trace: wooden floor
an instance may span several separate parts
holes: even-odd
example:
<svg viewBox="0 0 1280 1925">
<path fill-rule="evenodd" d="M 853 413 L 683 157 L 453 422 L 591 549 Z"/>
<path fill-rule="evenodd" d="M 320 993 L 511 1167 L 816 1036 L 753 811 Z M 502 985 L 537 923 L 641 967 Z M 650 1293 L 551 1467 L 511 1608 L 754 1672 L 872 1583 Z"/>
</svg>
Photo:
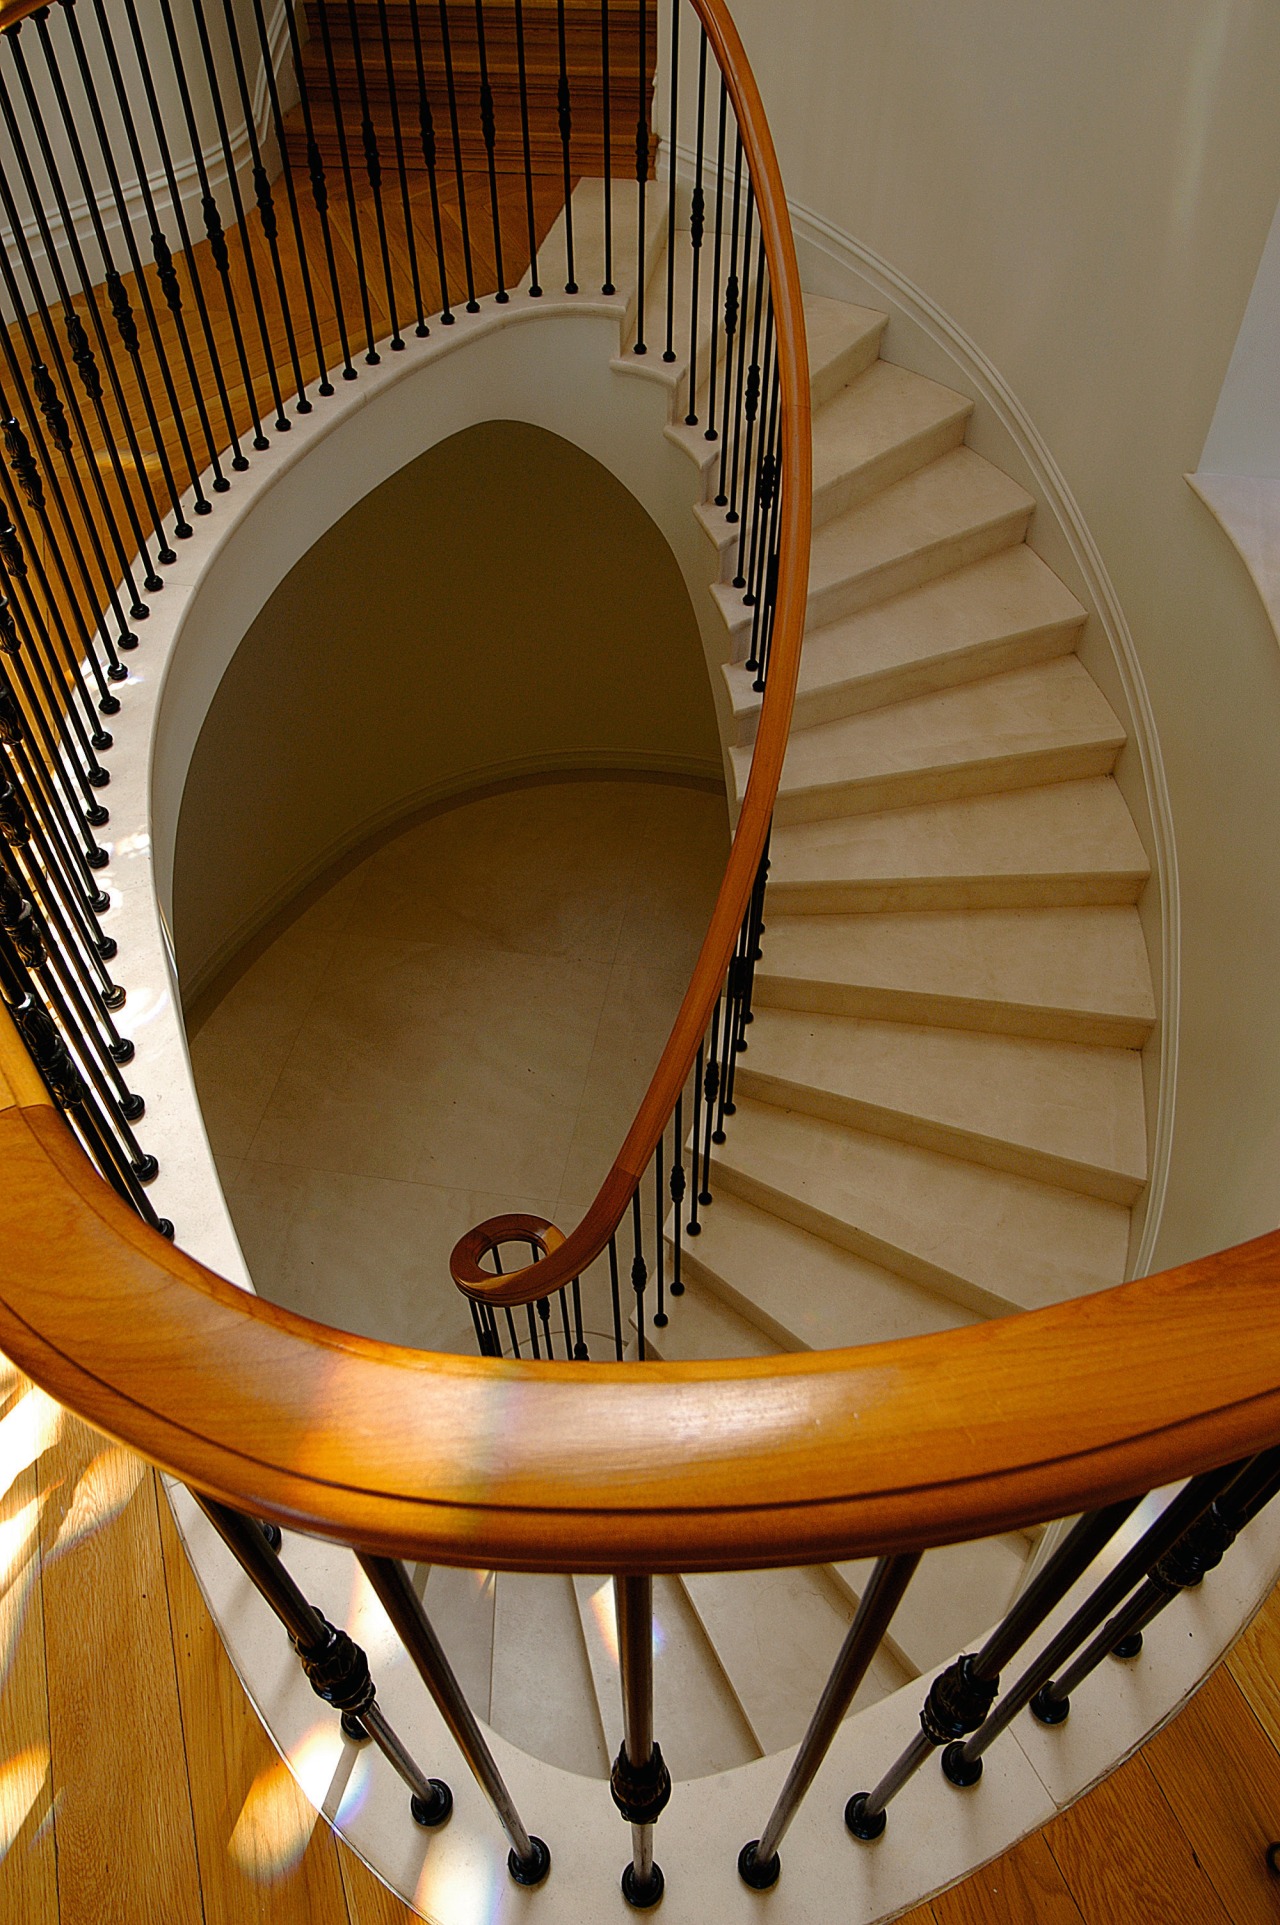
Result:
<svg viewBox="0 0 1280 1925">
<path fill-rule="evenodd" d="M 382 1887 L 309 1807 L 278 1758 L 239 1686 L 200 1597 L 153 1473 L 67 1416 L 0 1359 L 0 1919 L 6 1925 L 406 1925 L 415 1915 Z M 912 1925 L 1249 1925 L 1280 1915 L 1280 1883 L 1265 1870 L 1264 1848 L 1280 1831 L 1280 1591 L 1229 1658 L 1172 1726 L 1088 1798 L 965 1884 L 909 1916 Z"/>
</svg>

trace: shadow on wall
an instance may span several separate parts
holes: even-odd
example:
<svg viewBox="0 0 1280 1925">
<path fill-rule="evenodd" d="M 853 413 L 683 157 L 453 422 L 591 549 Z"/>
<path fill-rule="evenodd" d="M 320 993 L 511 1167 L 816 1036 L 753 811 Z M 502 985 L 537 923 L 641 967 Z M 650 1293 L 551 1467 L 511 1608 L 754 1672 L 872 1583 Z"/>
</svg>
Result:
<svg viewBox="0 0 1280 1925">
<path fill-rule="evenodd" d="M 495 781 L 542 772 L 625 769 L 724 779 L 714 706 L 696 618 L 677 564 L 656 524 L 615 477 L 576 447 L 537 426 L 490 421 L 433 447 L 380 486 L 328 530 L 285 578 L 244 637 L 218 689 L 195 750 L 184 792 L 175 859 L 174 938 L 187 1003 L 314 877 L 366 840 L 422 807 Z"/>
</svg>

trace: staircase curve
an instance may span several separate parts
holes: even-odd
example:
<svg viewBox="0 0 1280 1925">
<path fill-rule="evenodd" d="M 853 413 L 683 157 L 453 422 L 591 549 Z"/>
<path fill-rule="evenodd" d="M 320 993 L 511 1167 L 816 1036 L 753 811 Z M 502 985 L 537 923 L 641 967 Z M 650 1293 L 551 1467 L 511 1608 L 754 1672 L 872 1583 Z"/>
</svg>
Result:
<svg viewBox="0 0 1280 1925">
<path fill-rule="evenodd" d="M 525 279 L 503 286 L 497 189 L 498 290 L 343 394 L 308 287 L 320 379 L 283 456 L 269 445 L 248 375 L 256 469 L 180 561 L 129 479 L 111 488 L 121 444 L 93 450 L 99 480 L 56 497 L 68 578 L 40 599 L 7 550 L 25 647 L 7 712 L 4 997 L 16 1020 L 0 1055 L 4 1348 L 53 1395 L 169 1472 L 182 1533 L 236 1665 L 282 1749 L 324 1763 L 306 1786 L 383 1877 L 429 1917 L 508 1916 L 551 1904 L 557 1918 L 598 1918 L 616 1888 L 619 1824 L 602 1780 L 616 1743 L 612 1798 L 634 1829 L 628 1903 L 656 1903 L 655 1829 L 677 1915 L 745 1916 L 767 1885 L 779 1917 L 822 1916 L 833 1862 L 847 1875 L 852 1917 L 888 1917 L 1040 1824 L 1169 1715 L 1260 1601 L 1279 1561 L 1263 1517 L 1202 1592 L 1197 1581 L 1271 1496 L 1277 1422 L 1274 1239 L 1126 1285 L 1129 1215 L 1147 1176 L 1140 1049 L 1156 1016 L 1135 905 L 1147 864 L 1112 774 L 1125 732 L 1073 652 L 1084 611 L 1027 544 L 1033 499 L 965 444 L 969 401 L 879 357 L 883 315 L 803 294 L 757 90 L 724 9 L 696 0 L 701 70 L 722 76 L 716 191 L 703 192 L 705 93 L 699 90 L 697 179 L 649 186 L 646 28 L 639 33 L 641 121 L 633 211 L 586 179 L 535 242 Z M 588 325 L 605 379 L 650 388 L 658 434 L 687 457 L 737 832 L 703 954 L 651 1089 L 591 1213 L 527 1269 L 496 1277 L 483 1260 L 524 1226 L 485 1226 L 459 1248 L 454 1275 L 478 1309 L 479 1360 L 428 1355 L 344 1335 L 267 1305 L 166 1242 L 141 1145 L 103 1124 L 139 1119 L 93 1051 L 145 1073 L 164 1174 L 185 1161 L 183 1243 L 243 1284 L 217 1198 L 200 1203 L 198 1125 L 167 977 L 134 1032 L 104 1027 L 121 1002 L 98 968 L 91 1039 L 79 970 L 164 952 L 163 904 L 183 752 L 243 622 L 224 596 L 265 502 L 285 527 L 326 443 L 349 491 L 367 479 L 348 457 L 386 432 L 373 462 L 395 466 L 395 418 L 475 356 L 486 385 L 531 341 Z M 1182 1618 L 1147 1616 L 1143 1665 L 1117 1674 L 1110 1719 L 1009 1738 L 971 1799 L 919 1771 L 919 1702 L 927 1692 L 926 1749 L 986 1728 L 983 1661 L 947 1662 L 999 1620 L 1002 1652 L 1100 1600 L 1104 1617 L 1155 1569 Z M 499 1574 L 482 1612 L 526 1582 L 559 1585 L 601 1768 L 595 1783 L 471 1696 L 488 1736 L 461 1714 L 428 1619 L 473 1645 L 475 1570 Z M 567 1289 L 627 1233 L 635 1304 L 623 1363 L 502 1358 L 499 1314 Z M 182 606 L 146 630 L 148 674 L 132 678 L 104 628 L 52 673 L 94 577 L 82 554 L 137 520 L 148 594 L 162 564 Z M 318 1666 L 320 1634 L 279 1569 L 366 1647 L 404 1751 L 467 1761 L 444 1810 L 400 1755 L 372 1706 Z M 96 831 L 98 738 L 83 743 L 83 712 L 111 716 L 118 752 L 106 879 L 122 900 L 81 907 L 71 822 Z M 8 435 L 17 541 L 48 514 L 60 431 L 46 398 Z M 535 330 L 509 312 L 563 247 L 569 276 L 606 294 L 540 293 Z M 929 1851 L 869 1848 L 895 1797 L 893 1833 L 929 1835 Z M 317 1711 L 272 1612 L 347 1725 Z M 646 1232 L 634 1197 L 653 1175 L 673 1212 Z M 660 1255 L 672 1292 L 657 1326 L 645 1288 Z M 701 239 L 713 204 L 717 267 L 698 290 Z M 864 1798 L 832 1831 L 833 1784 Z M 776 1850 L 733 1862 L 753 1826 Z M 278 1570 L 255 1523 L 285 1529 Z M 65 706 L 69 749 L 41 761 Z M 182 498 L 194 519 L 226 475 Z M 641 355 L 646 313 L 669 349 Z M 411 180 L 396 130 L 407 238 Z M 911 1767 L 875 1782 L 905 1742 Z M 1192 1476 L 1170 1505 L 1144 1495 Z M 826 1799 L 797 1802 L 821 1766 Z M 101 702 L 83 702 L 101 654 Z"/>
</svg>

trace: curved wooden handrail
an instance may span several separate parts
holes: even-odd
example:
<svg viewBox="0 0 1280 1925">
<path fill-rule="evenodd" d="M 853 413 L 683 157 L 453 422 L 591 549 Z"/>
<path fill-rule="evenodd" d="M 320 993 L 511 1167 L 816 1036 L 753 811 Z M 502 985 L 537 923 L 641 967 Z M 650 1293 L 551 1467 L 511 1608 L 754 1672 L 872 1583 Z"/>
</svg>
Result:
<svg viewBox="0 0 1280 1925">
<path fill-rule="evenodd" d="M 1280 1439 L 1280 1231 L 1197 1263 L 1038 1312 L 900 1342 L 827 1352 L 703 1364 L 519 1363 L 413 1351 L 330 1329 L 237 1290 L 150 1231 L 92 1170 L 55 1110 L 4 1089 L 0 1046 L 0 1346 L 35 1380 L 93 1424 L 201 1490 L 261 1516 L 367 1550 L 456 1564 L 539 1571 L 741 1569 L 930 1547 L 1072 1513 L 1244 1455 Z"/>
<path fill-rule="evenodd" d="M 765 847 L 789 733 L 805 625 L 811 532 L 811 402 L 802 290 L 782 178 L 759 91 L 736 28 L 721 0 L 691 0 L 725 80 L 750 170 L 772 291 L 781 397 L 782 492 L 775 615 L 767 679 L 749 777 L 725 873 L 692 976 L 656 1070 L 617 1157 L 588 1211 L 558 1250 L 539 1263 L 499 1278 L 461 1264 L 453 1275 L 458 1288 L 477 1301 L 509 1306 L 533 1301 L 578 1278 L 603 1251 L 622 1218 L 686 1084 L 726 976 Z"/>
</svg>

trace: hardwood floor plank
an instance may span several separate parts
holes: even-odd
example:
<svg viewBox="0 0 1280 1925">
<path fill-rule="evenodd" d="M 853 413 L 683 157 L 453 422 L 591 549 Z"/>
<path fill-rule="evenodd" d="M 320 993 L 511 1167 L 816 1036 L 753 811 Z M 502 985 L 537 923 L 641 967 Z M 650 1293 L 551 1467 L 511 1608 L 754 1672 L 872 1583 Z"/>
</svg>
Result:
<svg viewBox="0 0 1280 1925">
<path fill-rule="evenodd" d="M 1267 1869 L 1264 1855 L 1268 1843 L 1280 1837 L 1280 1759 L 1228 1669 L 1221 1667 L 1174 1721 L 1147 1746 L 1144 1757 L 1234 1925 L 1273 1925 L 1280 1907 L 1280 1882 Z"/>
<path fill-rule="evenodd" d="M 1082 1916 L 1041 1832 L 1024 1839 L 1003 1856 L 961 1884 L 931 1901 L 935 1925 L 1034 1925 L 1083 1925 Z"/>
<path fill-rule="evenodd" d="M 0 1918 L 28 1925 L 59 1925 L 45 1650 L 39 1564 L 39 1459 L 62 1419 L 57 1407 L 0 1357 L 0 1486 L 0 1561 Z"/>
<path fill-rule="evenodd" d="M 1280 1589 L 1271 1595 L 1227 1659 L 1228 1668 L 1274 1746 L 1280 1751 L 1280 1593 Z"/>
<path fill-rule="evenodd" d="M 200 1761 L 191 1781 L 196 1841 L 207 1925 L 342 1925 L 348 1915 L 332 1832 L 309 1803 L 274 1748 L 239 1683 L 196 1584 L 163 1490 L 157 1490 L 165 1578 L 171 1615 L 184 1729 L 189 1758 Z"/>
<path fill-rule="evenodd" d="M 418 1925 L 420 1915 L 405 1904 L 373 1875 L 353 1853 L 335 1836 L 334 1847 L 341 1873 L 349 1917 L 351 1925 Z"/>
<path fill-rule="evenodd" d="M 49 1718 L 61 1925 L 198 1925 L 203 1920 L 188 1781 L 152 1474 L 138 1459 L 67 1416 L 57 1442 L 41 1461 L 44 1626 L 49 1682 Z"/>
<path fill-rule="evenodd" d="M 1143 1757 L 1139 1755 L 1045 1828 L 1045 1839 L 1087 1925 L 1182 1925 L 1189 1918 L 1206 1925 L 1228 1925 L 1229 1917 Z"/>
</svg>

